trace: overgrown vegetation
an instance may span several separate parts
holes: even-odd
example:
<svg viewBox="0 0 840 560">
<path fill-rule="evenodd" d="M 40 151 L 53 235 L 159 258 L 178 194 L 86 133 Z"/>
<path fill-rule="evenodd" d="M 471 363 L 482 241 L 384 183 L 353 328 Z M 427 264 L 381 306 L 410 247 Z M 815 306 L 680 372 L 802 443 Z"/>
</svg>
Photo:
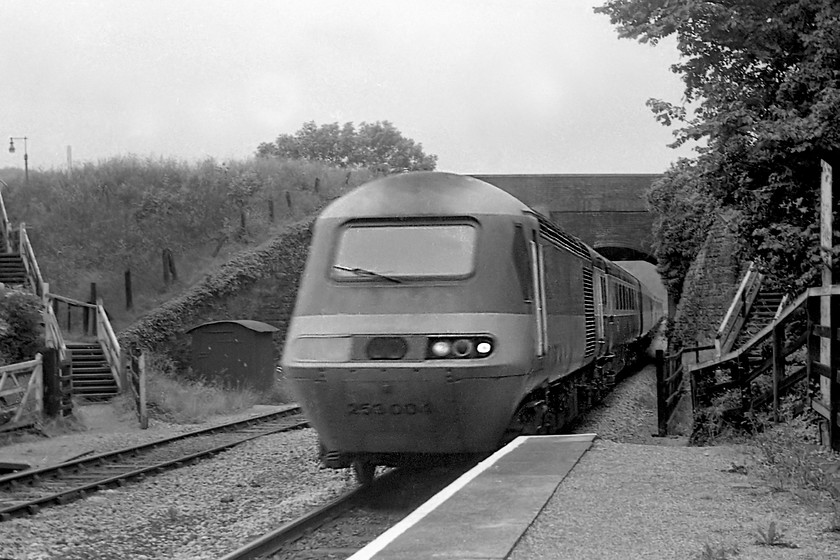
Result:
<svg viewBox="0 0 840 560">
<path fill-rule="evenodd" d="M 223 388 L 182 373 L 170 357 L 156 353 L 149 353 L 147 357 L 146 365 L 147 381 L 147 405 L 151 414 L 157 418 L 178 424 L 200 423 L 215 415 L 231 414 L 247 410 L 256 404 L 282 404 L 290 401 L 281 384 L 276 384 L 270 393 L 261 394 L 247 388 L 237 389 Z M 120 405 L 133 410 L 133 405 L 125 395 Z"/>
<path fill-rule="evenodd" d="M 840 532 L 840 458 L 820 444 L 816 427 L 817 415 L 811 412 L 795 416 L 788 407 L 783 422 L 777 424 L 764 417 L 757 418 L 757 435 L 751 440 L 756 450 L 757 474 L 767 481 L 774 490 L 792 492 L 816 510 L 827 511 L 829 518 L 827 529 Z"/>
<path fill-rule="evenodd" d="M 208 269 L 246 248 L 262 243 L 291 222 L 311 213 L 326 201 L 371 178 L 371 173 L 363 169 L 343 170 L 320 163 L 258 158 L 240 162 L 219 163 L 211 159 L 194 164 L 165 159 L 153 160 L 129 156 L 76 167 L 71 174 L 61 171 L 31 172 L 29 183 L 9 179 L 3 195 L 12 223 L 25 222 L 44 278 L 52 292 L 86 301 L 94 281 L 118 330 L 201 279 Z M 126 309 L 125 272 L 130 271 L 134 309 Z M 163 255 L 169 250 L 173 257 L 167 285 Z"/>
<path fill-rule="evenodd" d="M 695 557 L 698 560 L 730 560 L 738 555 L 738 549 L 733 547 L 728 547 L 720 545 L 711 545 L 707 543 L 703 546 L 703 550 Z"/>
<path fill-rule="evenodd" d="M 44 345 L 43 330 L 40 310 L 41 306 L 40 299 L 31 293 L 20 289 L 7 287 L 0 285 L 0 365 L 4 365 L 33 359 Z"/>
<path fill-rule="evenodd" d="M 674 35 L 682 59 L 671 67 L 685 82 L 683 105 L 652 99 L 647 102 L 659 122 L 667 126 L 677 125 L 675 146 L 699 139 L 698 157 L 676 163 L 655 188 L 653 202 L 672 197 L 687 203 L 664 207 L 665 234 L 657 250 L 664 277 L 676 284 L 706 232 L 696 220 L 705 209 L 718 205 L 739 211 L 738 231 L 746 258 L 753 261 L 787 292 L 796 293 L 815 282 L 820 264 L 817 213 L 821 158 L 840 168 L 840 64 L 840 4 L 833 0 L 736 0 L 729 2 L 634 0 L 610 0 L 594 11 L 608 15 L 621 37 L 653 43 Z M 687 227 L 674 229 L 682 214 L 689 217 Z M 691 186 L 686 197 L 682 192 L 687 185 Z"/>
<path fill-rule="evenodd" d="M 223 390 L 194 380 L 190 373 L 190 342 L 185 330 L 204 321 L 223 319 L 255 319 L 282 327 L 274 341 L 279 349 L 294 299 L 296 282 L 307 253 L 311 214 L 330 200 L 375 176 L 365 169 L 338 169 L 321 163 L 258 158 L 242 162 L 218 163 L 211 159 L 191 165 L 183 162 L 123 157 L 75 168 L 71 174 L 59 171 L 33 171 L 27 184 L 22 177 L 8 178 L 3 194 L 12 224 L 25 223 L 44 279 L 52 292 L 86 301 L 93 281 L 122 342 L 133 341 L 167 355 L 166 373 L 152 373 L 149 384 L 153 412 L 175 421 L 194 422 L 209 415 L 234 412 L 255 403 L 287 402 L 281 383 L 269 396 Z M 0 359 L 12 362 L 31 358 L 43 340 L 32 337 L 40 334 L 40 301 L 28 293 L 11 291 L 0 303 L 10 309 L 0 309 Z M 132 274 L 133 309 L 126 309 L 125 272 Z M 169 253 L 174 257 L 169 263 L 161 257 Z"/>
</svg>

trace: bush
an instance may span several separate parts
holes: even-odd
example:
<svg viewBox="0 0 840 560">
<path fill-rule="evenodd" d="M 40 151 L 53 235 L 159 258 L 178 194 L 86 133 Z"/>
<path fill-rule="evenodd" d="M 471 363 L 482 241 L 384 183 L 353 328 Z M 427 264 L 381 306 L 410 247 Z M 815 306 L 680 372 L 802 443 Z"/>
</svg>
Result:
<svg viewBox="0 0 840 560">
<path fill-rule="evenodd" d="M 44 346 L 40 299 L 32 293 L 16 288 L 5 287 L 0 287 L 0 365 L 25 361 L 33 358 Z"/>
<path fill-rule="evenodd" d="M 194 376 L 181 374 L 173 360 L 165 355 L 153 352 L 146 354 L 147 392 L 147 405 L 152 416 L 174 423 L 200 423 L 215 415 L 227 415 L 247 410 L 256 404 L 281 404 L 289 401 L 281 380 L 277 380 L 272 390 L 264 394 L 258 393 L 250 389 L 234 389 L 216 386 L 212 383 L 199 380 Z"/>
</svg>

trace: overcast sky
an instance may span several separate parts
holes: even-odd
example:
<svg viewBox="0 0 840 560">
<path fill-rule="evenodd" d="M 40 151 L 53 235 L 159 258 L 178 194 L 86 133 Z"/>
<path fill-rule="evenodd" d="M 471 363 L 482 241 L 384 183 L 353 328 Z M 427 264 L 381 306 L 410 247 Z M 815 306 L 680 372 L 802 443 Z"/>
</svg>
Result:
<svg viewBox="0 0 840 560">
<path fill-rule="evenodd" d="M 599 0 L 228 0 L 126 0 L 88 1 L 1 0 L 0 11 L 0 167 L 23 167 L 23 141 L 16 141 L 17 153 L 8 153 L 8 137 L 28 137 L 30 169 L 65 166 L 67 146 L 71 146 L 74 164 L 124 154 L 194 160 L 210 157 L 220 160 L 249 158 L 259 144 L 298 130 L 306 120 L 319 124 L 387 120 L 438 158 L 438 170 L 466 173 L 661 173 L 679 156 L 692 156 L 690 149 L 667 149 L 674 136 L 654 120 L 644 101 L 652 97 L 680 102 L 684 88 L 669 66 L 678 60 L 674 44 L 644 45 L 618 38 L 607 17 L 592 13 Z"/>
</svg>

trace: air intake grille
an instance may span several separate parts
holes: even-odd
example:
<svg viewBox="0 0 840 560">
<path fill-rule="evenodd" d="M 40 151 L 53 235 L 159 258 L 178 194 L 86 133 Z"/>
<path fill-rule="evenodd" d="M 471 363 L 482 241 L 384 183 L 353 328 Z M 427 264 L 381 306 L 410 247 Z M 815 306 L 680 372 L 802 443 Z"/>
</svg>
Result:
<svg viewBox="0 0 840 560">
<path fill-rule="evenodd" d="M 584 266 L 583 271 L 584 310 L 585 314 L 585 331 L 586 335 L 585 350 L 585 357 L 591 356 L 594 353 L 596 345 L 596 330 L 595 311 L 592 268 Z"/>
<path fill-rule="evenodd" d="M 589 252 L 579 239 L 565 232 L 555 225 L 542 215 L 536 213 L 540 227 L 540 232 L 545 238 L 550 240 L 557 245 L 580 257 L 588 260 L 591 258 Z"/>
</svg>

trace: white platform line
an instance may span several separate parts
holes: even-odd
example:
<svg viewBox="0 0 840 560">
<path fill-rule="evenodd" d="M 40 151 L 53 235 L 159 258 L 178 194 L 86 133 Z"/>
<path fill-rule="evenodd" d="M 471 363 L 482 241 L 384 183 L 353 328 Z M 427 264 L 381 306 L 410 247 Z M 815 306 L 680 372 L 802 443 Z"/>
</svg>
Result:
<svg viewBox="0 0 840 560">
<path fill-rule="evenodd" d="M 452 496 L 467 484 L 494 464 L 501 458 L 512 451 L 532 437 L 556 437 L 566 439 L 570 441 L 592 441 L 597 434 L 578 434 L 565 436 L 520 436 L 475 466 L 427 501 L 410 514 L 353 555 L 347 560 L 369 560 L 376 554 Z"/>
<path fill-rule="evenodd" d="M 496 452 L 462 475 L 452 483 L 428 500 L 417 509 L 356 553 L 347 560 L 368 560 L 444 502 L 480 474 L 495 463 L 498 459 L 511 452 L 525 441 L 526 437 L 518 437 L 510 443 Z"/>
</svg>

